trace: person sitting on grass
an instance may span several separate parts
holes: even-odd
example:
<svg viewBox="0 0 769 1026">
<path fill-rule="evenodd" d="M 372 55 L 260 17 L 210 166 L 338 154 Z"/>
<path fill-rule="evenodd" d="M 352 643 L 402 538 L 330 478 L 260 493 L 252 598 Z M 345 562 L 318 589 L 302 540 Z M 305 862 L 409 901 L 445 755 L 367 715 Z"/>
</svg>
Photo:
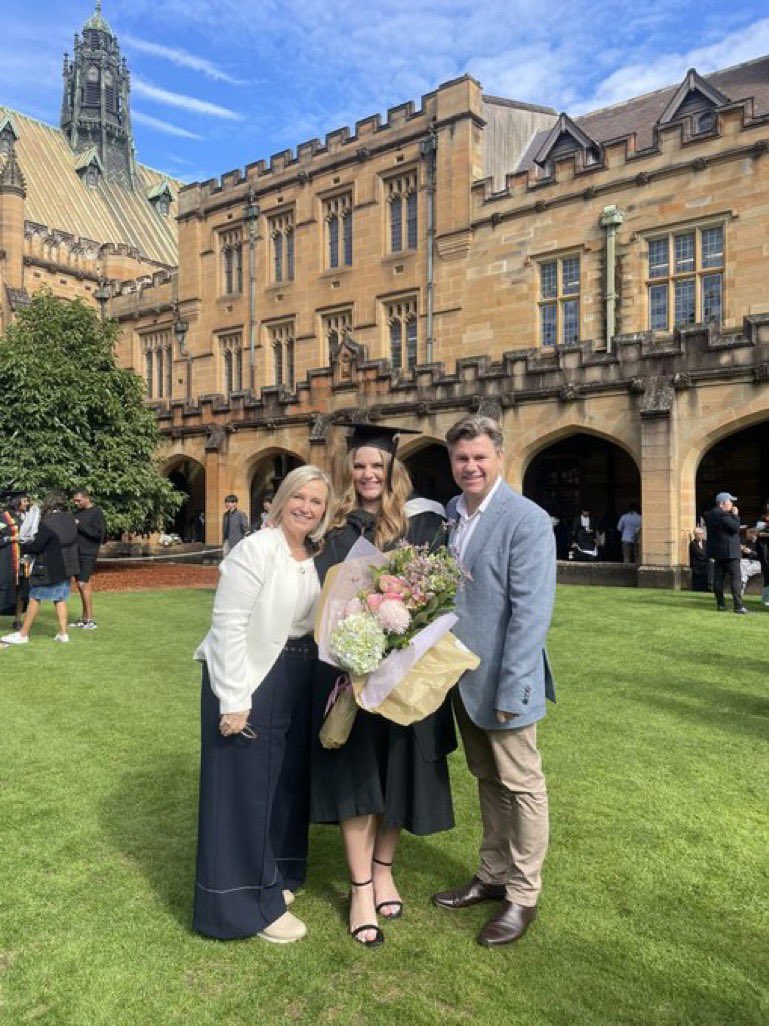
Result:
<svg viewBox="0 0 769 1026">
<path fill-rule="evenodd" d="M 22 626 L 16 631 L 3 637 L 2 642 L 11 645 L 24 645 L 28 643 L 31 627 L 39 612 L 41 603 L 49 600 L 54 602 L 59 628 L 54 640 L 61 643 L 70 642 L 67 630 L 67 602 L 70 592 L 70 579 L 78 572 L 77 527 L 74 518 L 67 508 L 66 496 L 57 492 L 50 492 L 44 500 L 39 528 L 34 539 L 23 544 L 22 548 L 25 553 L 34 554 L 35 560 L 30 579 L 30 590 L 29 603 Z"/>
</svg>

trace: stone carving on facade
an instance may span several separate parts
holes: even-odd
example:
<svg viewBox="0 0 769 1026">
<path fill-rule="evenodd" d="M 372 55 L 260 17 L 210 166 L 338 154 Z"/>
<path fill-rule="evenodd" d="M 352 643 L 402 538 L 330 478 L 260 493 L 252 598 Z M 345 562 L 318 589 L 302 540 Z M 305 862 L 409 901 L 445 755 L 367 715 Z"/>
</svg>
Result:
<svg viewBox="0 0 769 1026">
<path fill-rule="evenodd" d="M 670 417 L 673 406 L 675 393 L 673 387 L 669 382 L 662 379 L 658 378 L 649 380 L 641 401 L 640 408 L 641 417 L 645 419 L 666 417 Z"/>
<path fill-rule="evenodd" d="M 326 444 L 328 433 L 331 426 L 331 417 L 314 411 L 311 416 L 309 435 L 309 440 L 311 444 Z"/>
<path fill-rule="evenodd" d="M 682 391 L 688 389 L 692 386 L 692 379 L 690 374 L 686 372 L 677 372 L 673 377 L 672 382 L 673 388 L 677 391 Z"/>
<path fill-rule="evenodd" d="M 568 382 L 559 390 L 558 397 L 560 402 L 565 403 L 576 401 L 582 398 L 582 390 L 575 382 Z"/>
<path fill-rule="evenodd" d="M 331 348 L 330 358 L 333 375 L 334 384 L 353 383 L 357 380 L 358 365 L 365 359 L 365 350 L 363 346 L 353 340 L 347 331 L 342 341 Z"/>
<path fill-rule="evenodd" d="M 206 452 L 217 452 L 222 453 L 226 451 L 227 447 L 227 433 L 224 427 L 216 424 L 207 426 L 207 434 L 204 448 Z"/>
</svg>

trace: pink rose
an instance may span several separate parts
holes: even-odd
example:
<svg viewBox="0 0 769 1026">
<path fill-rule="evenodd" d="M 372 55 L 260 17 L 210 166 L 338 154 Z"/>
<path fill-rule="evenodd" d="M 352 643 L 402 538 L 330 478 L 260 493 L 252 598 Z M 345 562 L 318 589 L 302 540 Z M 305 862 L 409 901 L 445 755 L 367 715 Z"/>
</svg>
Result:
<svg viewBox="0 0 769 1026">
<path fill-rule="evenodd" d="M 380 591 L 384 593 L 390 593 L 399 596 L 403 593 L 405 586 L 401 579 L 396 576 L 384 574 L 378 578 L 378 586 Z"/>
<path fill-rule="evenodd" d="M 366 600 L 369 610 L 373 612 L 377 611 L 385 599 L 385 595 L 373 593 L 367 596 Z"/>
</svg>

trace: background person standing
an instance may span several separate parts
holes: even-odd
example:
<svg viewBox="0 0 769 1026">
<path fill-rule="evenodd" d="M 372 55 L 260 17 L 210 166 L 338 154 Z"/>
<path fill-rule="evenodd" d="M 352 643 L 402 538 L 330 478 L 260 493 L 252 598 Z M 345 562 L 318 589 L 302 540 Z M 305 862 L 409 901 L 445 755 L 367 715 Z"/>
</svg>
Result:
<svg viewBox="0 0 769 1026">
<path fill-rule="evenodd" d="M 634 564 L 638 562 L 638 539 L 641 530 L 642 518 L 637 506 L 632 502 L 628 508 L 628 512 L 621 516 L 617 525 L 617 529 L 621 535 L 623 562 L 627 564 Z"/>
<path fill-rule="evenodd" d="M 246 536 L 251 533 L 247 517 L 237 506 L 239 498 L 234 493 L 225 497 L 225 511 L 222 522 L 222 553 L 224 557 Z"/>
<path fill-rule="evenodd" d="M 79 562 L 79 570 L 75 577 L 82 604 L 82 617 L 69 626 L 90 630 L 97 629 L 97 624 L 93 617 L 92 589 L 91 578 L 95 570 L 99 549 L 106 535 L 106 526 L 104 517 L 100 508 L 94 505 L 88 492 L 80 488 L 73 494 L 73 502 L 76 508 L 75 519 L 77 526 L 77 542 Z"/>
<path fill-rule="evenodd" d="M 728 575 L 735 613 L 744 614 L 748 612 L 743 604 L 741 594 L 740 560 L 741 556 L 740 533 L 740 523 L 737 507 L 733 504 L 738 500 L 728 492 L 721 492 L 716 495 L 716 505 L 704 517 L 707 534 L 707 555 L 714 560 L 714 571 L 713 588 L 716 599 L 718 612 L 726 609 L 724 598 L 724 578 Z"/>
</svg>

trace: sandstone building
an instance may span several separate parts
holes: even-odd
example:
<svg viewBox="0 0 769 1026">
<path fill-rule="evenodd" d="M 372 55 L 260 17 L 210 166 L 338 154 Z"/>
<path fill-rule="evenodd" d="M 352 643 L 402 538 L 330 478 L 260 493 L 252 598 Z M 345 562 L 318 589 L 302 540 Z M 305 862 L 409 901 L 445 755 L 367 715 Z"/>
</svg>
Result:
<svg viewBox="0 0 769 1026">
<path fill-rule="evenodd" d="M 701 77 L 693 68 L 679 84 L 580 117 L 486 95 L 469 76 L 441 85 L 415 105 L 407 103 L 271 157 L 179 191 L 177 256 L 133 242 L 145 263 L 140 274 L 122 266 L 112 272 L 108 310 L 123 324 L 122 359 L 143 375 L 167 440 L 163 455 L 168 474 L 191 496 L 178 526 L 184 531 L 204 511 L 208 542 L 217 542 L 223 496 L 233 490 L 256 517 L 263 497 L 294 464 L 310 460 L 335 469 L 345 446 L 335 422 L 351 414 L 422 430 L 401 449 L 420 489 L 441 499 L 452 493 L 442 439 L 447 427 L 464 412 L 480 409 L 500 417 L 506 436 L 506 477 L 560 519 L 560 546 L 578 505 L 587 504 L 611 528 L 630 502 L 640 500 L 644 519 L 639 584 L 678 583 L 690 532 L 718 489 L 735 491 L 746 521 L 755 520 L 769 491 L 769 57 Z M 7 157 L 0 178 L 0 225 L 19 219 L 17 171 Z M 94 150 L 116 180 L 132 175 L 130 160 L 108 162 L 97 147 L 105 135 L 89 126 L 74 143 Z M 161 229 L 173 223 L 154 202 L 151 180 L 141 194 Z M 122 146 L 116 126 L 107 120 L 106 139 Z M 610 530 L 607 556 L 618 553 Z M 168 183 L 167 201 L 174 204 L 175 183 Z"/>
<path fill-rule="evenodd" d="M 115 37 L 97 2 L 95 11 L 75 37 L 72 57 L 64 56 L 60 127 L 50 126 L 0 104 L 0 333 L 11 317 L 43 285 L 60 297 L 81 299 L 105 307 L 113 290 L 118 291 L 122 281 L 163 286 L 170 293 L 170 273 L 177 265 L 176 196 L 180 184 L 136 161 L 130 111 L 130 74 Z"/>
</svg>

